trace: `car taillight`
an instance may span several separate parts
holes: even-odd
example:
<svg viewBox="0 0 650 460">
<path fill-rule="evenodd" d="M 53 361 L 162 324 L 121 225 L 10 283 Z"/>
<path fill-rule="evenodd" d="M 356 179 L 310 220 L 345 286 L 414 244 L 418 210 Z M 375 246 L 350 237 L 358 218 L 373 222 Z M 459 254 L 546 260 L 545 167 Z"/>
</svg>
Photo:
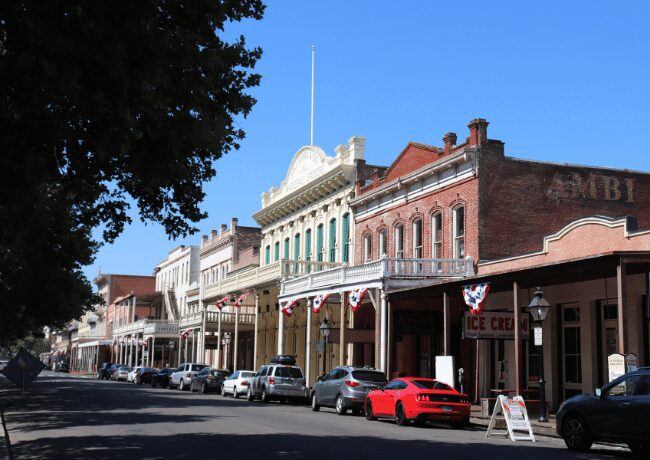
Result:
<svg viewBox="0 0 650 460">
<path fill-rule="evenodd" d="M 347 380 L 343 382 L 349 387 L 357 387 L 361 386 L 361 384 L 357 382 L 349 380 Z"/>
<path fill-rule="evenodd" d="M 271 384 L 275 384 L 275 379 L 274 377 L 270 377 L 268 380 L 268 383 Z"/>
<path fill-rule="evenodd" d="M 240 384 L 243 386 L 248 386 L 249 383 L 246 381 L 242 381 Z"/>
<path fill-rule="evenodd" d="M 416 400 L 419 401 L 430 401 L 430 399 L 429 395 L 425 394 L 420 394 L 416 395 Z"/>
</svg>

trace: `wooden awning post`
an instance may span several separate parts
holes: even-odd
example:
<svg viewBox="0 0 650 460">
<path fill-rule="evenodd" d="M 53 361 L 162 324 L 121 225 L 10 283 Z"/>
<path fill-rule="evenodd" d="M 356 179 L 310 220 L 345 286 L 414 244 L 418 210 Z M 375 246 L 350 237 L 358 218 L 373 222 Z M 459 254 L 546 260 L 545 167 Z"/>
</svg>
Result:
<svg viewBox="0 0 650 460">
<path fill-rule="evenodd" d="M 450 349 L 450 323 L 449 300 L 448 295 L 445 290 L 443 293 L 443 349 L 444 355 L 449 355 L 451 350 Z"/>
<path fill-rule="evenodd" d="M 515 359 L 515 389 L 516 395 L 521 395 L 521 370 L 520 366 L 521 346 L 521 328 L 520 311 L 518 299 L 518 283 L 513 281 L 513 298 L 514 320 L 515 324 L 514 333 Z"/>
<path fill-rule="evenodd" d="M 626 341 L 627 337 L 625 328 L 626 322 L 625 323 L 626 303 L 627 300 L 626 295 L 626 285 L 625 281 L 626 275 L 625 270 L 625 266 L 621 258 L 617 267 L 617 283 L 618 333 L 618 352 L 624 355 L 627 351 Z"/>
</svg>

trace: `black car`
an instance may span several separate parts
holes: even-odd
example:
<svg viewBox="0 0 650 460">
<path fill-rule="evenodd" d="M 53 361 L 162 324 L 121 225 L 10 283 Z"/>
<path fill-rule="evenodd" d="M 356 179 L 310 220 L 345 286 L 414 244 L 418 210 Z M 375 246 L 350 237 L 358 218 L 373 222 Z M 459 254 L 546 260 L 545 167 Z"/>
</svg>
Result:
<svg viewBox="0 0 650 460">
<path fill-rule="evenodd" d="M 154 387 L 159 386 L 164 388 L 169 386 L 170 376 L 176 370 L 172 368 L 164 368 L 156 372 L 151 375 L 151 386 Z"/>
<path fill-rule="evenodd" d="M 110 378 L 110 374 L 109 370 L 111 369 L 112 363 L 108 362 L 104 362 L 98 369 L 97 374 L 97 379 L 108 379 Z"/>
<path fill-rule="evenodd" d="M 204 394 L 212 391 L 221 392 L 224 380 L 232 373 L 228 370 L 205 368 L 198 373 L 196 377 L 192 379 L 190 386 L 190 391 L 192 392 L 200 390 Z"/>
<path fill-rule="evenodd" d="M 142 367 L 136 371 L 134 379 L 134 383 L 141 385 L 144 384 L 151 384 L 153 375 L 157 373 L 159 370 L 154 368 L 146 367 Z"/>
<path fill-rule="evenodd" d="M 596 390 L 590 395 L 575 396 L 564 402 L 557 413 L 557 432 L 564 440 L 569 449 L 579 451 L 587 451 L 595 441 L 619 442 L 626 443 L 635 455 L 642 455 L 641 452 L 647 453 L 650 448 L 650 368 L 642 368 L 625 375 Z"/>
<path fill-rule="evenodd" d="M 56 366 L 56 372 L 64 372 L 68 373 L 69 371 L 69 364 L 66 362 L 58 362 Z"/>
</svg>

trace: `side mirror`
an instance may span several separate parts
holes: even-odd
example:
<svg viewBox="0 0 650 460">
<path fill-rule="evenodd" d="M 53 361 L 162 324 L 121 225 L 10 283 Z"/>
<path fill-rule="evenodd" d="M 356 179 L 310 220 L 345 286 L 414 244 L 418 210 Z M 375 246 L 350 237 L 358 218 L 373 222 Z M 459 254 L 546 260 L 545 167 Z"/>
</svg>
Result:
<svg viewBox="0 0 650 460">
<path fill-rule="evenodd" d="M 322 376 L 318 376 L 317 378 L 317 382 L 318 380 L 319 382 L 323 380 L 323 377 Z"/>
<path fill-rule="evenodd" d="M 594 391 L 594 395 L 598 397 L 602 397 L 602 393 L 601 388 L 596 388 Z"/>
</svg>

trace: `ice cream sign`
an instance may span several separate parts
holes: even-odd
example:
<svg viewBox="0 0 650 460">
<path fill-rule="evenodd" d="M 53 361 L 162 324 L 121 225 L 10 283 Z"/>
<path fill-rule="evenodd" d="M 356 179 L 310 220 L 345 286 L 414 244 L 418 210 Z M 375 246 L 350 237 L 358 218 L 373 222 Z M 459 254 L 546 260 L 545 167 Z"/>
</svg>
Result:
<svg viewBox="0 0 650 460">
<path fill-rule="evenodd" d="M 481 315 L 472 315 L 466 312 L 464 318 L 463 336 L 467 339 L 514 339 L 515 331 L 515 321 L 513 313 L 497 312 L 486 312 Z M 521 315 L 520 322 L 521 338 L 528 338 L 530 322 L 528 313 Z"/>
</svg>

